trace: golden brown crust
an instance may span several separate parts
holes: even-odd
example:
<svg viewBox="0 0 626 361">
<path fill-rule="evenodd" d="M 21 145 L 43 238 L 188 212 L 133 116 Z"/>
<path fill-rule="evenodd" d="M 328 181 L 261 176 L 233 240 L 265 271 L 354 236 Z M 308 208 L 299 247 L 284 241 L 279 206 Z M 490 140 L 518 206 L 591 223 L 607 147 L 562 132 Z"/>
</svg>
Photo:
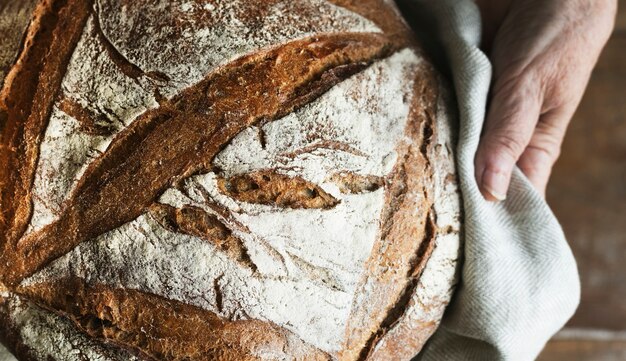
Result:
<svg viewBox="0 0 626 361">
<path fill-rule="evenodd" d="M 443 81 L 431 70 L 429 79 L 424 89 L 416 89 L 416 94 L 426 94 L 422 100 L 421 116 L 431 121 L 426 121 L 422 133 L 425 140 L 421 147 L 421 151 L 429 167 L 433 169 L 432 176 L 426 181 L 425 197 L 432 200 L 427 220 L 424 238 L 418 252 L 417 262 L 409 276 L 410 280 L 400 299 L 394 306 L 392 316 L 377 333 L 375 345 L 368 350 L 368 360 L 410 359 L 417 355 L 437 328 L 444 309 L 450 300 L 443 293 L 431 292 L 424 288 L 423 274 L 427 274 L 428 282 L 432 282 L 432 272 L 441 272 L 442 254 L 448 252 L 449 244 L 460 244 L 460 223 L 450 223 L 444 214 L 441 220 L 442 212 L 449 212 L 454 208 L 455 217 L 461 217 L 457 175 L 454 171 L 454 163 L 449 163 L 450 148 L 454 143 L 454 136 L 450 133 L 456 128 L 454 115 L 449 112 L 452 104 Z M 451 290 L 455 287 L 459 269 L 453 266 L 454 278 L 449 285 L 444 283 L 443 287 Z M 442 119 L 438 120 L 438 127 L 433 121 L 442 115 L 450 124 L 442 124 Z M 443 261 L 449 263 L 458 259 L 459 255 L 456 251 L 452 257 Z M 443 248 L 439 255 L 433 256 L 437 247 Z M 445 198 L 447 203 L 437 197 Z M 436 271 L 427 269 L 432 266 Z"/>
<path fill-rule="evenodd" d="M 244 56 L 210 73 L 201 81 L 169 100 L 156 93 L 159 108 L 145 112 L 116 136 L 106 152 L 88 166 L 56 221 L 23 237 L 32 213 L 31 192 L 39 145 L 55 100 L 60 109 L 77 120 L 83 133 L 100 136 L 115 133 L 106 120 L 70 98 L 56 95 L 70 57 L 92 9 L 90 0 L 45 0 L 38 6 L 19 63 L 13 67 L 0 96 L 0 110 L 5 112 L 6 125 L 0 134 L 0 250 L 0 283 L 71 319 L 80 330 L 92 338 L 134 350 L 140 356 L 162 360 L 257 360 L 261 348 L 293 355 L 300 353 L 299 359 L 325 360 L 337 357 L 344 360 L 393 358 L 394 349 L 400 346 L 388 341 L 383 351 L 374 352 L 389 330 L 399 322 L 434 247 L 433 174 L 431 137 L 434 133 L 438 85 L 433 69 L 425 63 L 418 71 L 406 135 L 411 141 L 397 145 L 398 162 L 389 177 L 378 177 L 339 172 L 330 179 L 342 193 L 358 194 L 385 188 L 386 205 L 381 218 L 381 233 L 371 252 L 346 330 L 345 348 L 337 355 L 329 355 L 295 337 L 290 331 L 268 322 L 256 320 L 226 320 L 209 311 L 139 291 L 89 284 L 78 277 L 18 288 L 19 283 L 80 244 L 149 212 L 163 228 L 207 240 L 243 267 L 256 271 L 244 244 L 221 220 L 201 208 L 188 206 L 178 208 L 155 203 L 164 190 L 188 176 L 213 170 L 212 160 L 242 129 L 277 119 L 306 104 L 355 73 L 407 46 L 419 51 L 410 30 L 386 0 L 330 0 L 373 21 L 384 33 L 349 33 L 316 35 Z M 288 177 L 269 170 L 217 179 L 220 191 L 236 201 L 299 209 L 315 208 L 326 209 L 336 206 L 339 201 L 319 187 L 297 177 Z M 431 324 L 412 325 L 396 337 L 406 350 L 418 352 L 436 325 L 435 319 Z M 103 34 L 96 20 L 94 31 L 112 60 L 128 78 L 137 78 L 143 71 L 125 59 Z M 28 350 L 21 345 L 18 337 L 3 340 L 17 349 L 28 360 Z M 359 152 L 329 141 L 316 146 L 348 152 Z M 155 79 L 164 79 L 161 73 L 143 74 Z M 421 331 L 418 338 L 409 339 L 410 333 Z"/>
<path fill-rule="evenodd" d="M 36 10 L 34 19 L 29 29 L 25 47 L 17 63 L 6 78 L 5 85 L 0 94 L 0 107 L 6 111 L 7 117 L 6 124 L 1 134 L 0 161 L 0 183 L 2 187 L 0 191 L 0 206 L 2 210 L 0 221 L 0 246 L 7 254 L 25 230 L 31 214 L 30 188 L 33 180 L 40 142 L 48 121 L 54 100 L 73 50 L 80 36 L 89 12 L 90 2 L 78 0 L 50 0 L 41 2 Z"/>
<path fill-rule="evenodd" d="M 189 206 L 184 206 L 181 208 L 175 208 L 171 206 L 162 204 L 154 204 L 150 209 L 150 213 L 159 224 L 169 230 L 198 237 L 211 243 L 241 265 L 252 270 L 256 270 L 256 266 L 251 260 L 243 241 L 238 237 L 234 235 L 232 231 L 214 215 L 208 213 L 201 208 Z"/>
<path fill-rule="evenodd" d="M 64 279 L 59 281 L 21 290 L 21 292 L 38 301 L 64 313 L 84 332 L 92 337 L 135 349 L 157 360 L 233 360 L 261 360 L 264 350 L 281 350 L 286 355 L 292 355 L 297 358 L 311 360 L 330 360 L 329 355 L 303 342 L 288 331 L 270 323 L 254 320 L 229 321 L 222 319 L 213 313 L 193 306 L 128 289 L 114 289 L 110 287 L 96 285 L 86 286 L 82 279 Z"/>
<path fill-rule="evenodd" d="M 18 1 L 2 0 L 0 3 L 0 32 L 3 36 L 3 40 L 0 46 L 0 87 L 3 85 L 5 77 L 13 65 L 23 45 L 23 40 L 37 2 L 36 0 L 26 0 Z"/>
<path fill-rule="evenodd" d="M 62 97 L 58 104 L 59 109 L 75 119 L 79 122 L 81 131 L 87 134 L 104 136 L 105 135 L 110 135 L 114 133 L 114 125 L 102 115 L 93 113 L 78 103 L 78 102 L 67 97 Z"/>
<path fill-rule="evenodd" d="M 105 154 L 89 166 L 59 220 L 9 246 L 1 258 L 9 265 L 2 270 L 4 282 L 14 285 L 49 262 L 70 250 L 80 243 L 114 228 L 135 218 L 147 209 L 168 185 L 184 176 L 212 168 L 210 162 L 226 143 L 243 129 L 258 121 L 275 119 L 312 100 L 338 82 L 388 53 L 391 49 L 385 37 L 373 34 L 343 34 L 339 35 L 325 35 L 293 42 L 275 49 L 242 58 L 231 63 L 171 100 L 162 103 L 160 108 L 145 113 L 116 137 Z M 160 161 L 145 162 L 146 158 Z M 63 241 L 59 242 L 58 235 L 63 235 Z"/>
<path fill-rule="evenodd" d="M 299 177 L 289 177 L 269 170 L 234 176 L 226 179 L 222 178 L 218 179 L 218 186 L 221 192 L 239 201 L 250 203 L 274 205 L 287 208 L 320 208 L 324 209 L 333 207 L 337 205 L 338 200 L 326 192 L 319 186 L 305 180 Z"/>
<path fill-rule="evenodd" d="M 374 22 L 393 43 L 395 48 L 413 47 L 416 51 L 420 51 L 417 45 L 416 39 L 411 30 L 405 22 L 397 9 L 393 1 L 385 0 L 330 0 L 332 3 L 350 10 Z"/>
<path fill-rule="evenodd" d="M 81 333 L 61 311 L 42 307 L 23 295 L 9 294 L 4 294 L 0 299 L 0 342 L 8 346 L 10 351 L 19 360 L 25 361 L 56 360 L 66 360 L 69 355 L 77 355 L 86 360 L 96 359 L 111 361 L 158 361 L 137 349 L 133 349 L 90 338 L 85 334 Z M 51 340 L 47 328 L 55 328 L 54 333 L 61 337 L 56 340 Z M 34 349 L 28 341 L 32 342 L 34 337 L 39 344 Z"/>
<path fill-rule="evenodd" d="M 342 193 L 358 194 L 366 192 L 372 192 L 384 186 L 384 179 L 381 177 L 370 175 L 366 176 L 347 172 L 341 172 L 333 175 L 330 180 L 336 184 Z"/>
<path fill-rule="evenodd" d="M 367 359 L 379 341 L 401 315 L 414 289 L 421 272 L 432 251 L 434 240 L 432 217 L 433 192 L 432 169 L 428 161 L 434 119 L 433 115 L 438 94 L 437 83 L 433 73 L 426 68 L 420 71 L 415 83 L 415 91 L 407 128 L 407 135 L 414 142 L 401 144 L 397 150 L 399 160 L 392 173 L 386 181 L 386 206 L 383 212 L 381 234 L 374 246 L 371 256 L 367 263 L 361 291 L 355 302 L 346 333 L 346 346 L 342 354 L 342 359 L 350 360 L 359 359 Z"/>
</svg>

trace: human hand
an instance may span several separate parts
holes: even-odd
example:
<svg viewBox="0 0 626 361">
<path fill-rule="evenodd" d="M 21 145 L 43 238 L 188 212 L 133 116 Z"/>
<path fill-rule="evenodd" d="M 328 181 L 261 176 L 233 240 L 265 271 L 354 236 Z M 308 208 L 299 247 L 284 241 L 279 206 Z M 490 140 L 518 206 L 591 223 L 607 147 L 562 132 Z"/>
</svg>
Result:
<svg viewBox="0 0 626 361">
<path fill-rule="evenodd" d="M 559 155 L 562 141 L 568 124 L 581 99 L 593 68 L 613 29 L 617 5 L 616 0 L 475 0 L 481 11 L 484 26 L 483 45 L 493 65 L 494 75 L 490 97 L 490 103 L 475 161 L 475 176 L 482 193 L 487 200 L 496 201 L 505 199 L 513 168 L 516 164 L 540 193 L 544 194 L 553 165 Z"/>
</svg>

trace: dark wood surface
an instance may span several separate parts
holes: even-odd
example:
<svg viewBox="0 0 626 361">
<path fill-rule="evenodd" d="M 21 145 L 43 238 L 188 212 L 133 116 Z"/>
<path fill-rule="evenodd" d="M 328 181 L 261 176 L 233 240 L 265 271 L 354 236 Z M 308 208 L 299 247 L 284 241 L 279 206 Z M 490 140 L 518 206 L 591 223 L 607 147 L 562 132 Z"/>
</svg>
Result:
<svg viewBox="0 0 626 361">
<path fill-rule="evenodd" d="M 571 340 L 560 340 L 556 341 L 552 341 L 537 361 L 622 361 L 626 360 L 626 341 Z"/>
<path fill-rule="evenodd" d="M 595 70 L 584 98 L 571 124 L 547 194 L 548 201 L 561 222 L 578 262 L 582 285 L 582 298 L 580 307 L 567 327 L 581 329 L 595 329 L 611 331 L 626 331 L 626 0 L 621 0 L 616 29 Z M 539 361 L 609 361 L 626 360 L 626 341 L 593 340 L 582 337 L 575 340 L 554 340 L 549 343 Z"/>
<path fill-rule="evenodd" d="M 548 191 L 548 201 L 562 224 L 579 264 L 583 289 L 580 309 L 571 321 L 569 326 L 621 330 L 626 329 L 626 36 L 616 36 L 609 43 L 594 74 L 582 104 L 571 124 L 562 151 L 562 155 L 555 168 L 554 175 Z"/>
</svg>

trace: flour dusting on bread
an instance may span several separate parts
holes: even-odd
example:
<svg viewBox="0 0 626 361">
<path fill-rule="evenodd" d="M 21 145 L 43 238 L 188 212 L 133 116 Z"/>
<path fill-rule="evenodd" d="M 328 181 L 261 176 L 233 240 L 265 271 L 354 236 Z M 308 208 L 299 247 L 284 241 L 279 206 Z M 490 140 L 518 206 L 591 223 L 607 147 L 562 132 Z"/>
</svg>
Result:
<svg viewBox="0 0 626 361">
<path fill-rule="evenodd" d="M 265 137 L 264 148 L 260 143 L 257 130 L 249 129 L 243 132 L 217 156 L 216 165 L 228 176 L 264 169 L 270 169 L 289 176 L 298 176 L 317 184 L 337 198 L 340 203 L 330 209 L 287 209 L 275 206 L 238 202 L 220 192 L 215 174 L 197 175 L 185 181 L 181 192 L 174 189 L 167 191 L 160 201 L 175 207 L 194 205 L 216 215 L 244 241 L 252 262 L 259 269 L 256 274 L 234 262 L 205 241 L 186 235 L 169 232 L 147 215 L 82 245 L 25 282 L 24 286 L 71 276 L 79 276 L 90 282 L 114 285 L 118 287 L 138 289 L 205 308 L 227 318 L 251 318 L 271 321 L 294 332 L 304 340 L 328 352 L 339 351 L 354 295 L 364 264 L 380 231 L 379 218 L 385 202 L 383 188 L 362 194 L 344 194 L 330 179 L 337 172 L 384 176 L 394 167 L 396 143 L 408 141 L 405 132 L 413 86 L 412 76 L 421 62 L 412 50 L 404 50 L 341 83 L 313 102 L 286 117 L 264 125 Z M 354 152 L 316 146 L 326 141 L 340 142 L 352 148 Z M 216 281 L 221 291 L 219 308 L 216 299 Z M 294 156 L 286 156 L 299 149 L 310 150 Z M 326 274 L 326 283 L 319 281 L 319 274 Z M 214 211 L 215 207 L 222 209 L 228 214 Z"/>
</svg>

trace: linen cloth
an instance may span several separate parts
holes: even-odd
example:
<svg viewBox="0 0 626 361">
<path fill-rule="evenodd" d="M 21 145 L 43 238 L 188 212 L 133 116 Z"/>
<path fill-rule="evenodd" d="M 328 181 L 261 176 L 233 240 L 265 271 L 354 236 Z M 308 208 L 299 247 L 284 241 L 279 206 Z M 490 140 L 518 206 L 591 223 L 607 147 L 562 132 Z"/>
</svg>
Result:
<svg viewBox="0 0 626 361">
<path fill-rule="evenodd" d="M 558 331 L 573 314 L 579 302 L 580 285 L 576 263 L 559 224 L 544 200 L 534 189 L 518 168 L 514 172 L 506 201 L 498 203 L 485 202 L 474 179 L 474 157 L 478 144 L 484 119 L 491 76 L 491 66 L 487 57 L 480 50 L 481 25 L 479 9 L 471 0 L 411 0 L 413 12 L 404 15 L 433 19 L 439 43 L 443 48 L 456 93 L 460 122 L 460 131 L 457 152 L 457 163 L 464 208 L 464 258 L 459 286 L 439 328 L 416 359 L 421 361 L 476 360 L 534 360 L 551 336 Z M 426 30 L 433 37 L 433 27 Z"/>
<path fill-rule="evenodd" d="M 2 345 L 0 343 L 0 361 L 16 361 L 15 357 Z"/>
</svg>

